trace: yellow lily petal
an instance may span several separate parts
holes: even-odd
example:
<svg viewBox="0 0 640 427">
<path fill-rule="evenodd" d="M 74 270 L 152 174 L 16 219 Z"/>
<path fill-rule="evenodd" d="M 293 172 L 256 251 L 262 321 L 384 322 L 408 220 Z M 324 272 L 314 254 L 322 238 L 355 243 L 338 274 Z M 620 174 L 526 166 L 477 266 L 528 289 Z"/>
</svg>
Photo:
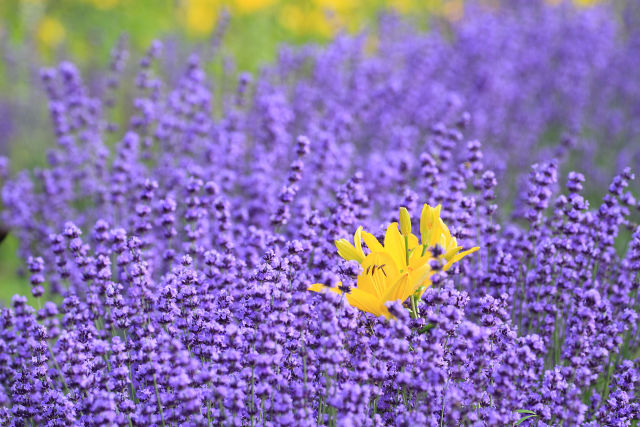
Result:
<svg viewBox="0 0 640 427">
<path fill-rule="evenodd" d="M 409 273 L 409 278 L 411 286 L 411 293 L 413 293 L 421 286 L 428 287 L 431 283 L 429 279 L 433 273 L 429 264 L 425 263 L 419 267 Z M 427 280 L 429 283 L 427 284 Z"/>
<path fill-rule="evenodd" d="M 455 255 L 452 259 L 448 261 L 446 265 L 443 267 L 444 271 L 447 271 L 452 265 L 460 260 L 467 255 L 475 252 L 480 249 L 478 248 L 480 247 L 475 247 L 465 251 L 461 252 Z"/>
<path fill-rule="evenodd" d="M 384 314 L 383 306 L 380 299 L 371 294 L 364 291 L 356 287 L 356 288 L 351 289 L 350 293 L 346 294 L 346 297 L 349 304 L 359 309 L 373 314 L 376 316 L 380 316 Z"/>
<path fill-rule="evenodd" d="M 411 254 L 409 262 L 409 268 L 416 268 L 423 264 L 428 262 L 432 258 L 431 254 L 428 250 L 424 250 L 424 254 L 423 251 L 424 248 L 421 244 L 419 247 L 415 248 Z"/>
<path fill-rule="evenodd" d="M 437 205 L 435 209 L 429 205 L 425 203 L 422 210 L 420 220 L 420 224 L 421 240 L 422 244 L 427 244 L 431 245 L 431 243 L 433 232 L 433 228 L 440 216 L 441 205 Z"/>
<path fill-rule="evenodd" d="M 399 300 L 402 302 L 408 298 L 412 293 L 413 291 L 409 273 L 404 273 L 399 277 L 393 285 L 389 287 L 384 297 L 384 301 L 394 301 Z"/>
<path fill-rule="evenodd" d="M 409 234 L 408 237 L 408 246 L 410 251 L 419 246 L 419 241 L 417 237 L 413 234 Z"/>
<path fill-rule="evenodd" d="M 386 252 L 375 252 L 368 255 L 362 263 L 362 271 L 357 280 L 357 288 L 374 295 L 380 299 L 386 291 L 387 283 L 393 283 L 399 275 L 399 271 L 391 255 Z"/>
<path fill-rule="evenodd" d="M 365 256 L 363 249 L 362 248 L 362 235 L 363 227 L 359 226 L 354 234 L 354 238 L 355 248 L 359 255 L 360 256 L 361 256 L 363 260 Z M 360 263 L 363 261 L 357 261 Z"/>
<path fill-rule="evenodd" d="M 353 260 L 357 261 L 358 263 L 362 262 L 364 258 L 364 254 L 360 247 L 360 251 L 349 242 L 345 239 L 341 239 L 334 242 L 336 246 L 339 254 L 342 258 L 348 261 Z"/>
<path fill-rule="evenodd" d="M 427 245 L 432 246 L 439 243 L 442 246 L 443 237 L 444 238 L 442 229 L 440 225 L 439 220 L 432 225 L 431 229 L 430 238 Z"/>
<path fill-rule="evenodd" d="M 385 236 L 384 245 L 384 250 L 392 256 L 399 269 L 406 267 L 406 254 L 405 254 L 403 238 L 398 230 L 398 224 L 395 221 L 388 226 Z"/>
<path fill-rule="evenodd" d="M 342 282 L 339 282 L 337 286 L 332 288 L 320 283 L 318 283 L 314 284 L 307 288 L 307 290 L 317 292 L 322 292 L 326 290 L 328 290 L 334 292 L 338 294 L 342 294 L 342 292 L 339 288 Z"/>
<path fill-rule="evenodd" d="M 462 248 L 462 246 L 458 246 L 451 249 L 448 249 L 446 253 L 444 254 L 444 258 L 448 261 L 450 261 Z"/>
<path fill-rule="evenodd" d="M 366 245 L 372 253 L 373 252 L 380 252 L 384 251 L 384 247 L 380 244 L 377 238 L 372 234 L 365 231 L 362 232 L 362 237 Z"/>
</svg>

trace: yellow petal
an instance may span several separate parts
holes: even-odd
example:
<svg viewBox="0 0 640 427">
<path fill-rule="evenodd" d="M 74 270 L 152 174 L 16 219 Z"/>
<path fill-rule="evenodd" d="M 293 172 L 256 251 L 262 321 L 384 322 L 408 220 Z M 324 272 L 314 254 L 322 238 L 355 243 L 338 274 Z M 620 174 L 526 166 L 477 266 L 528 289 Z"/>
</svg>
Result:
<svg viewBox="0 0 640 427">
<path fill-rule="evenodd" d="M 342 258 L 348 261 L 353 260 L 358 261 L 356 262 L 361 263 L 364 258 L 364 254 L 360 248 L 360 251 L 345 239 L 341 239 L 334 242 L 336 246 L 339 254 Z"/>
<path fill-rule="evenodd" d="M 433 238 L 434 231 L 433 229 L 437 222 L 440 217 L 441 204 L 434 208 L 429 205 L 425 203 L 422 210 L 420 220 L 420 224 L 421 240 L 422 244 L 432 245 L 431 241 Z"/>
<path fill-rule="evenodd" d="M 362 237 L 365 243 L 371 252 L 380 252 L 384 251 L 384 249 L 375 236 L 370 233 L 363 231 L 362 233 Z"/>
<path fill-rule="evenodd" d="M 440 227 L 441 233 L 444 234 L 447 240 L 453 239 L 452 238 L 450 231 L 448 227 L 441 218 L 438 218 L 438 220 Z"/>
<path fill-rule="evenodd" d="M 418 245 L 419 247 L 419 241 L 417 237 L 413 234 L 409 234 L 408 237 L 408 246 L 410 251 L 411 251 L 417 247 Z"/>
<path fill-rule="evenodd" d="M 385 237 L 384 244 L 384 250 L 391 255 L 398 268 L 406 267 L 406 256 L 403 239 L 398 229 L 398 224 L 394 222 L 388 226 Z"/>
<path fill-rule="evenodd" d="M 363 227 L 359 226 L 356 231 L 354 235 L 354 238 L 355 248 L 359 255 L 364 259 L 364 252 L 362 248 L 362 235 Z M 361 260 L 357 262 L 361 263 Z"/>
<path fill-rule="evenodd" d="M 430 240 L 428 241 L 428 245 L 431 246 L 442 243 L 441 242 L 442 237 L 442 231 L 439 222 L 435 222 L 431 227 L 431 231 Z"/>
<path fill-rule="evenodd" d="M 465 251 L 461 252 L 457 254 L 450 260 L 447 263 L 444 267 L 444 271 L 447 271 L 452 265 L 460 260 L 467 255 L 475 252 L 480 249 L 478 248 L 480 247 L 475 247 Z"/>
<path fill-rule="evenodd" d="M 424 247 L 422 245 L 414 249 L 410 257 L 409 268 L 410 266 L 413 270 L 423 264 L 427 263 L 432 258 L 431 254 L 428 250 L 424 250 L 424 254 L 423 251 Z"/>
<path fill-rule="evenodd" d="M 409 273 L 409 278 L 411 290 L 411 293 L 414 293 L 421 286 L 429 286 L 430 284 L 430 278 L 433 274 L 431 267 L 427 262 Z M 425 282 L 429 282 L 428 284 Z"/>
<path fill-rule="evenodd" d="M 338 294 L 342 294 L 342 292 L 339 288 L 342 282 L 338 282 L 338 286 L 331 288 L 323 284 L 319 283 L 314 284 L 310 286 L 307 290 L 317 292 L 322 292 L 326 290 L 328 290 L 334 292 Z"/>
<path fill-rule="evenodd" d="M 362 290 L 358 288 L 353 288 L 350 293 L 346 294 L 346 297 L 349 304 L 361 310 L 374 314 L 375 316 L 379 316 L 385 314 L 380 300 L 373 295 Z"/>
<path fill-rule="evenodd" d="M 455 246 L 457 247 L 449 248 L 448 248 L 446 254 L 445 252 L 444 258 L 448 261 L 450 261 L 462 248 L 462 246 Z"/>
<path fill-rule="evenodd" d="M 357 280 L 357 287 L 380 298 L 385 294 L 387 287 L 397 279 L 399 271 L 391 255 L 386 252 L 375 252 L 368 255 L 362 263 L 362 271 Z"/>
<path fill-rule="evenodd" d="M 407 273 L 403 273 L 397 280 L 393 285 L 389 287 L 384 297 L 384 302 L 390 301 L 394 301 L 399 300 L 402 302 L 408 298 L 413 292 L 412 285 L 410 281 L 410 275 Z"/>
</svg>

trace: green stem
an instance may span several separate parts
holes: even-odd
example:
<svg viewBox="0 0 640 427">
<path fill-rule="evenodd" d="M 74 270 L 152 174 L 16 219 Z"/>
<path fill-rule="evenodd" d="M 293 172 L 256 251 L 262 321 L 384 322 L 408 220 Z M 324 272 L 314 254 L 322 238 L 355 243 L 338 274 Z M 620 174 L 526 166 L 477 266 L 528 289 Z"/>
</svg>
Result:
<svg viewBox="0 0 640 427">
<path fill-rule="evenodd" d="M 404 236 L 405 246 L 405 252 L 406 262 L 407 268 L 409 265 L 409 260 L 410 254 L 408 246 L 409 243 L 408 239 L 408 235 L 406 235 Z"/>
<path fill-rule="evenodd" d="M 417 299 L 415 294 L 414 294 L 410 296 L 411 306 L 411 316 L 413 319 L 417 319 L 418 317 Z"/>
<path fill-rule="evenodd" d="M 163 427 L 165 427 L 165 423 L 163 413 L 162 405 L 160 400 L 158 388 L 157 385 L 156 376 L 154 373 L 153 377 L 153 381 L 158 408 L 161 416 L 161 423 Z"/>
<path fill-rule="evenodd" d="M 49 351 L 55 367 L 58 372 L 58 374 L 60 381 L 61 381 L 64 388 L 65 394 L 67 395 L 69 394 L 69 390 L 65 380 L 63 378 L 61 369 L 49 344 L 48 345 Z"/>
</svg>

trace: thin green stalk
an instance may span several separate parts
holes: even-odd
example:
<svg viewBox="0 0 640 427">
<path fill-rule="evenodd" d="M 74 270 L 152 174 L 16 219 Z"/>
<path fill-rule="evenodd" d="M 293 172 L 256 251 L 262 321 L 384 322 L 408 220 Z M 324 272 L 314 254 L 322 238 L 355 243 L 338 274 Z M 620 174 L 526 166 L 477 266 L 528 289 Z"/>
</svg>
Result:
<svg viewBox="0 0 640 427">
<path fill-rule="evenodd" d="M 49 342 L 48 345 L 49 351 L 55 367 L 58 373 L 59 378 L 63 385 L 65 393 L 65 395 L 69 395 L 69 390 L 65 380 L 62 375 L 62 372 L 60 367 L 51 348 Z"/>
<path fill-rule="evenodd" d="M 408 236 L 409 235 L 405 235 L 404 237 L 405 245 L 405 255 L 407 268 L 409 266 L 409 262 L 410 254 L 408 246 L 409 245 Z"/>
<path fill-rule="evenodd" d="M 442 399 L 442 403 L 440 421 L 440 427 L 444 426 L 444 412 L 445 404 L 446 392 L 448 388 L 448 385 L 449 381 L 447 378 L 443 392 Z M 448 336 L 445 341 L 444 348 L 445 355 L 448 349 Z"/>
<path fill-rule="evenodd" d="M 417 319 L 418 317 L 417 299 L 415 294 L 414 294 L 410 296 L 411 308 L 411 316 L 413 319 Z"/>
<path fill-rule="evenodd" d="M 373 401 L 372 408 L 372 419 L 376 417 L 374 416 L 377 415 L 377 406 L 379 398 L 380 397 L 375 397 Z"/>
<path fill-rule="evenodd" d="M 165 427 L 165 423 L 164 418 L 162 406 L 159 395 L 157 384 L 155 372 L 153 376 L 153 381 L 155 393 L 157 401 L 158 408 L 161 416 L 161 423 L 163 427 Z"/>
<path fill-rule="evenodd" d="M 443 392 L 442 401 L 441 413 L 440 420 L 440 427 L 443 427 L 444 425 L 444 417 L 445 401 L 446 393 L 448 385 L 448 380 L 446 384 L 445 383 L 445 388 Z"/>
<path fill-rule="evenodd" d="M 255 405 L 254 398 L 255 400 L 255 368 L 253 365 L 251 368 L 250 396 L 249 407 L 250 411 L 251 409 L 250 422 L 252 427 L 255 425 L 254 415 L 253 413 L 253 409 Z M 252 344 L 252 349 L 253 351 L 254 347 Z"/>
</svg>

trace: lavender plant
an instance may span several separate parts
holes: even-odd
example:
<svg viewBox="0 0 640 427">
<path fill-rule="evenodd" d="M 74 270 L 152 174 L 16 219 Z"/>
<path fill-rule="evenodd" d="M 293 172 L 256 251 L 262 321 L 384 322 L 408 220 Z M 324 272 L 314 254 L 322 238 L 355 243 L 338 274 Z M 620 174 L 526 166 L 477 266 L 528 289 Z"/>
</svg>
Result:
<svg viewBox="0 0 640 427">
<path fill-rule="evenodd" d="M 437 59 L 450 49 L 436 37 L 408 34 L 400 23 L 387 22 L 395 28 L 372 55 L 365 54 L 365 37 L 340 37 L 327 48 L 284 49 L 277 62 L 256 76 L 241 74 L 234 92 L 212 87 L 199 58 L 192 55 L 177 82 L 164 81 L 157 73 L 162 44 L 156 41 L 140 61 L 131 113 L 119 127 L 106 116 L 114 93 L 96 97 L 84 85 L 79 71 L 70 62 L 42 72 L 57 146 L 48 153 L 49 166 L 14 176 L 3 186 L 4 220 L 19 239 L 37 308 L 18 295 L 0 313 L 0 425 L 508 425 L 630 425 L 640 418 L 640 345 L 638 331 L 640 271 L 640 230 L 631 169 L 622 167 L 599 202 L 584 197 L 585 175 L 561 172 L 571 158 L 533 151 L 540 136 L 557 124 L 581 127 L 593 100 L 587 88 L 569 88 L 561 104 L 549 102 L 552 113 L 528 116 L 524 125 L 497 91 L 522 100 L 561 78 L 546 71 L 521 92 L 495 84 L 491 93 L 473 92 L 462 79 L 457 86 L 428 81 L 443 66 Z M 606 36 L 587 31 L 593 18 L 606 21 L 609 11 L 576 12 L 566 24 L 548 9 L 528 3 L 501 11 L 512 19 L 504 28 L 516 33 L 513 43 L 531 44 L 526 24 L 535 18 L 551 29 L 586 28 L 585 45 Z M 356 302 L 370 266 L 387 276 L 381 260 L 390 258 L 394 264 L 426 272 L 405 289 L 386 282 L 394 291 L 372 310 Z M 523 191 L 514 199 L 505 198 L 505 166 L 540 157 L 521 178 Z M 110 88 L 117 88 L 126 52 L 115 53 Z M 456 33 L 461 36 L 492 16 L 478 12 Z M 609 118 L 633 110 L 633 97 L 621 99 Z M 619 89 L 608 86 L 592 93 L 610 96 Z M 630 49 L 612 39 L 605 49 Z M 486 136 L 487 156 L 476 136 Z M 553 149 L 566 150 L 566 140 L 560 139 Z M 413 218 L 427 202 L 419 225 Z M 220 115 L 211 114 L 217 102 L 224 107 Z M 494 154 L 505 152 L 501 170 Z M 421 230 L 421 246 L 411 230 Z M 400 231 L 394 224 L 400 206 Z M 357 229 L 354 245 L 346 240 Z"/>
</svg>

